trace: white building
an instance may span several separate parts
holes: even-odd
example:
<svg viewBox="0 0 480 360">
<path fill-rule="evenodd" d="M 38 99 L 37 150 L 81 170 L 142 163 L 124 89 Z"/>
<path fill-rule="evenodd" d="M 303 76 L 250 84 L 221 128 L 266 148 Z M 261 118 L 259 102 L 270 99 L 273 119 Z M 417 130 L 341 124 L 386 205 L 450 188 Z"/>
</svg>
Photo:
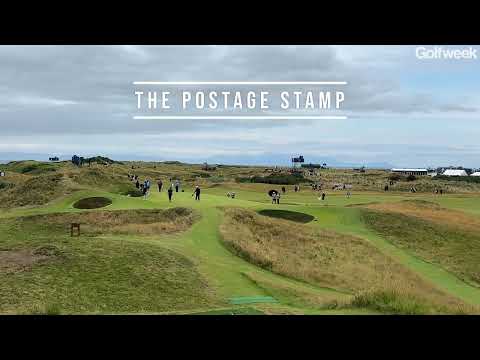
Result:
<svg viewBox="0 0 480 360">
<path fill-rule="evenodd" d="M 480 176 L 480 172 L 478 171 L 476 173 L 475 171 L 472 175 L 471 173 L 471 176 Z"/>
<path fill-rule="evenodd" d="M 394 173 L 398 173 L 406 175 L 426 175 L 428 174 L 428 170 L 427 169 L 415 168 L 394 168 L 390 170 Z"/>
<path fill-rule="evenodd" d="M 451 169 L 446 169 L 442 175 L 447 176 L 468 176 L 467 172 L 465 170 Z"/>
</svg>

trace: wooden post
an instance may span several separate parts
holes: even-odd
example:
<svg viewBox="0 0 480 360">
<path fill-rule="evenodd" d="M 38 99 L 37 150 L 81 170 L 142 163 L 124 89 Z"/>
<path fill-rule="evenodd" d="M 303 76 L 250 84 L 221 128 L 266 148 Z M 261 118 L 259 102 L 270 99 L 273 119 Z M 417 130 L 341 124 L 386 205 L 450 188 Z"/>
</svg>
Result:
<svg viewBox="0 0 480 360">
<path fill-rule="evenodd" d="M 76 235 L 77 237 L 80 236 L 80 224 L 78 223 L 72 223 L 71 226 L 71 237 L 75 236 L 74 235 L 74 229 L 78 230 L 77 231 L 77 235 Z"/>
</svg>

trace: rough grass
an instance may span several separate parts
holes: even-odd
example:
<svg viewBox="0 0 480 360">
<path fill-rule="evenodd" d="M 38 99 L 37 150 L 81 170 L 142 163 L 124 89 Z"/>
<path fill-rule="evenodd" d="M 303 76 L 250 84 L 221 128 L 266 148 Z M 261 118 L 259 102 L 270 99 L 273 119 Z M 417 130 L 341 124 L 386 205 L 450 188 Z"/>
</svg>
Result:
<svg viewBox="0 0 480 360">
<path fill-rule="evenodd" d="M 395 245 L 406 250 L 427 261 L 438 264 L 456 275 L 463 280 L 480 287 L 480 235 L 478 231 L 479 227 L 474 227 L 474 221 L 470 222 L 468 226 L 459 227 L 455 222 L 461 222 L 470 217 L 466 215 L 447 217 L 443 211 L 425 209 L 423 213 L 419 210 L 405 210 L 407 214 L 414 213 L 415 217 L 395 212 L 381 212 L 377 210 L 366 210 L 362 212 L 362 218 L 366 225 Z M 420 218 L 424 217 L 429 220 Z"/>
<path fill-rule="evenodd" d="M 403 292 L 398 289 L 380 289 L 378 290 L 363 292 L 355 295 L 352 300 L 344 304 L 332 303 L 331 308 L 365 308 L 387 314 L 414 315 L 426 315 L 449 314 L 461 315 L 474 313 L 479 314 L 478 310 L 464 305 L 452 306 L 444 306 L 433 303 L 408 292 Z"/>
<path fill-rule="evenodd" d="M 244 182 L 259 183 L 283 185 L 293 185 L 301 183 L 308 183 L 312 181 L 306 178 L 301 174 L 290 174 L 284 173 L 282 174 L 270 174 L 266 176 L 241 177 L 237 177 L 235 180 L 238 182 Z"/>
<path fill-rule="evenodd" d="M 56 261 L 30 261 L 26 267 L 5 271 L 0 268 L 0 313 L 43 314 L 88 313 L 133 313 L 187 311 L 191 309 L 202 309 L 226 305 L 198 272 L 194 263 L 175 252 L 163 248 L 154 242 L 143 242 L 139 244 L 136 238 L 117 238 L 113 237 L 95 238 L 82 236 L 71 238 L 66 232 L 58 233 L 55 226 L 57 220 L 62 222 L 60 214 L 45 218 L 50 222 L 44 223 L 41 218 L 19 219 L 3 219 L 0 223 L 0 232 L 2 236 L 1 249 L 3 253 L 14 252 L 23 256 L 30 255 L 50 257 Z M 112 217 L 105 214 L 106 218 L 101 218 L 100 232 L 117 222 L 121 222 L 126 218 L 131 218 L 126 214 Z M 140 212 L 132 217 L 139 222 L 155 221 L 155 215 Z M 167 217 L 173 218 L 177 212 L 172 211 Z"/>
<path fill-rule="evenodd" d="M 77 171 L 68 173 L 68 176 L 77 184 L 114 193 L 123 194 L 127 194 L 130 192 L 135 192 L 136 189 L 133 182 L 129 180 L 127 176 L 126 177 L 128 167 L 119 165 L 107 167 L 97 165 L 90 167 L 84 165 L 83 167 L 74 170 Z"/>
<path fill-rule="evenodd" d="M 44 205 L 61 196 L 69 194 L 74 190 L 65 180 L 63 174 L 59 173 L 55 173 L 55 174 L 43 175 L 32 177 L 25 181 L 13 187 L 0 192 L 0 207 L 16 207 L 32 205 Z"/>
<path fill-rule="evenodd" d="M 10 188 L 14 186 L 14 184 L 12 184 L 12 183 L 0 180 L 0 190 L 2 190 Z"/>
<path fill-rule="evenodd" d="M 461 230 L 466 230 L 476 231 L 480 230 L 480 218 L 458 210 L 453 210 L 444 208 L 437 204 L 432 202 L 421 200 L 405 200 L 400 202 L 390 203 L 382 203 L 370 204 L 365 207 L 383 212 L 398 213 L 430 221 L 440 225 L 448 225 L 453 227 L 457 227 Z"/>
<path fill-rule="evenodd" d="M 58 249 L 54 250 L 53 246 L 43 246 L 36 249 L 3 250 L 0 250 L 0 271 L 2 272 L 13 273 L 23 271 L 27 271 L 31 269 L 33 265 L 55 259 L 61 257 L 61 253 Z"/>
<path fill-rule="evenodd" d="M 18 161 L 12 162 L 8 164 L 8 170 L 16 172 L 23 174 L 36 175 L 46 174 L 54 172 L 61 168 L 65 164 L 60 162 L 56 163 L 44 162 L 34 161 L 30 161 Z"/>
<path fill-rule="evenodd" d="M 289 221 L 264 217 L 248 210 L 234 208 L 225 210 L 224 221 L 220 229 L 224 242 L 229 249 L 249 262 L 279 274 L 320 286 L 353 293 L 389 288 L 399 289 L 439 305 L 456 307 L 461 305 L 461 301 L 442 292 L 402 265 L 382 253 L 363 239 L 294 223 Z"/>
<path fill-rule="evenodd" d="M 186 230 L 198 219 L 199 215 L 188 208 L 173 208 L 165 210 L 158 209 L 152 210 L 144 210 L 140 209 L 136 210 L 96 211 L 73 213 L 62 213 L 30 216 L 19 218 L 16 223 L 34 233 L 55 235 L 70 234 L 70 223 L 81 223 L 81 234 L 87 236 L 96 236 L 114 234 L 149 236 L 169 234 Z"/>
</svg>

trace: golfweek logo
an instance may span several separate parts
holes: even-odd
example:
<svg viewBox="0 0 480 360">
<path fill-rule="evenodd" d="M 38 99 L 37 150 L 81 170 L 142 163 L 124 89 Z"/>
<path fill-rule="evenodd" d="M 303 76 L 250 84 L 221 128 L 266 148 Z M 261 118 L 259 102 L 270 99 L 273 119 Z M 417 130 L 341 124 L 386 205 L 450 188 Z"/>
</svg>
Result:
<svg viewBox="0 0 480 360">
<path fill-rule="evenodd" d="M 471 47 L 460 49 L 447 49 L 440 47 L 427 48 L 422 46 L 416 48 L 416 55 L 417 59 L 424 60 L 436 59 L 451 60 L 477 60 L 477 50 Z"/>
<path fill-rule="evenodd" d="M 345 90 L 346 81 L 319 81 L 301 82 L 297 81 L 279 82 L 241 81 L 225 82 L 177 82 L 137 81 L 133 83 L 136 111 L 135 119 L 204 119 L 219 118 L 226 119 L 230 118 L 241 119 L 290 119 L 294 118 L 311 119 L 346 119 L 342 112 L 345 100 Z"/>
</svg>

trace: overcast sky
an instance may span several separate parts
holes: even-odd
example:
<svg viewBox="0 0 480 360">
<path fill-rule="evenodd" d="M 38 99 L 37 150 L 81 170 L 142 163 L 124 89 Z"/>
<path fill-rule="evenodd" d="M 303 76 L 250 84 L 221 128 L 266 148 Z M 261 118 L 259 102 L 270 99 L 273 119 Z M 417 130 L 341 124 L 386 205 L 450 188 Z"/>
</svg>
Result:
<svg viewBox="0 0 480 360">
<path fill-rule="evenodd" d="M 12 160 L 37 154 L 69 157 L 73 154 L 88 156 L 97 154 L 119 159 L 178 160 L 194 162 L 251 163 L 277 163 L 285 166 L 292 155 L 303 154 L 307 161 L 334 161 L 351 164 L 387 163 L 397 166 L 418 166 L 459 165 L 480 167 L 479 122 L 480 78 L 480 60 L 420 60 L 416 58 L 414 46 L 0 46 L 0 159 Z M 343 112 L 349 118 L 341 120 L 134 120 L 136 100 L 132 81 L 348 81 Z"/>
</svg>

